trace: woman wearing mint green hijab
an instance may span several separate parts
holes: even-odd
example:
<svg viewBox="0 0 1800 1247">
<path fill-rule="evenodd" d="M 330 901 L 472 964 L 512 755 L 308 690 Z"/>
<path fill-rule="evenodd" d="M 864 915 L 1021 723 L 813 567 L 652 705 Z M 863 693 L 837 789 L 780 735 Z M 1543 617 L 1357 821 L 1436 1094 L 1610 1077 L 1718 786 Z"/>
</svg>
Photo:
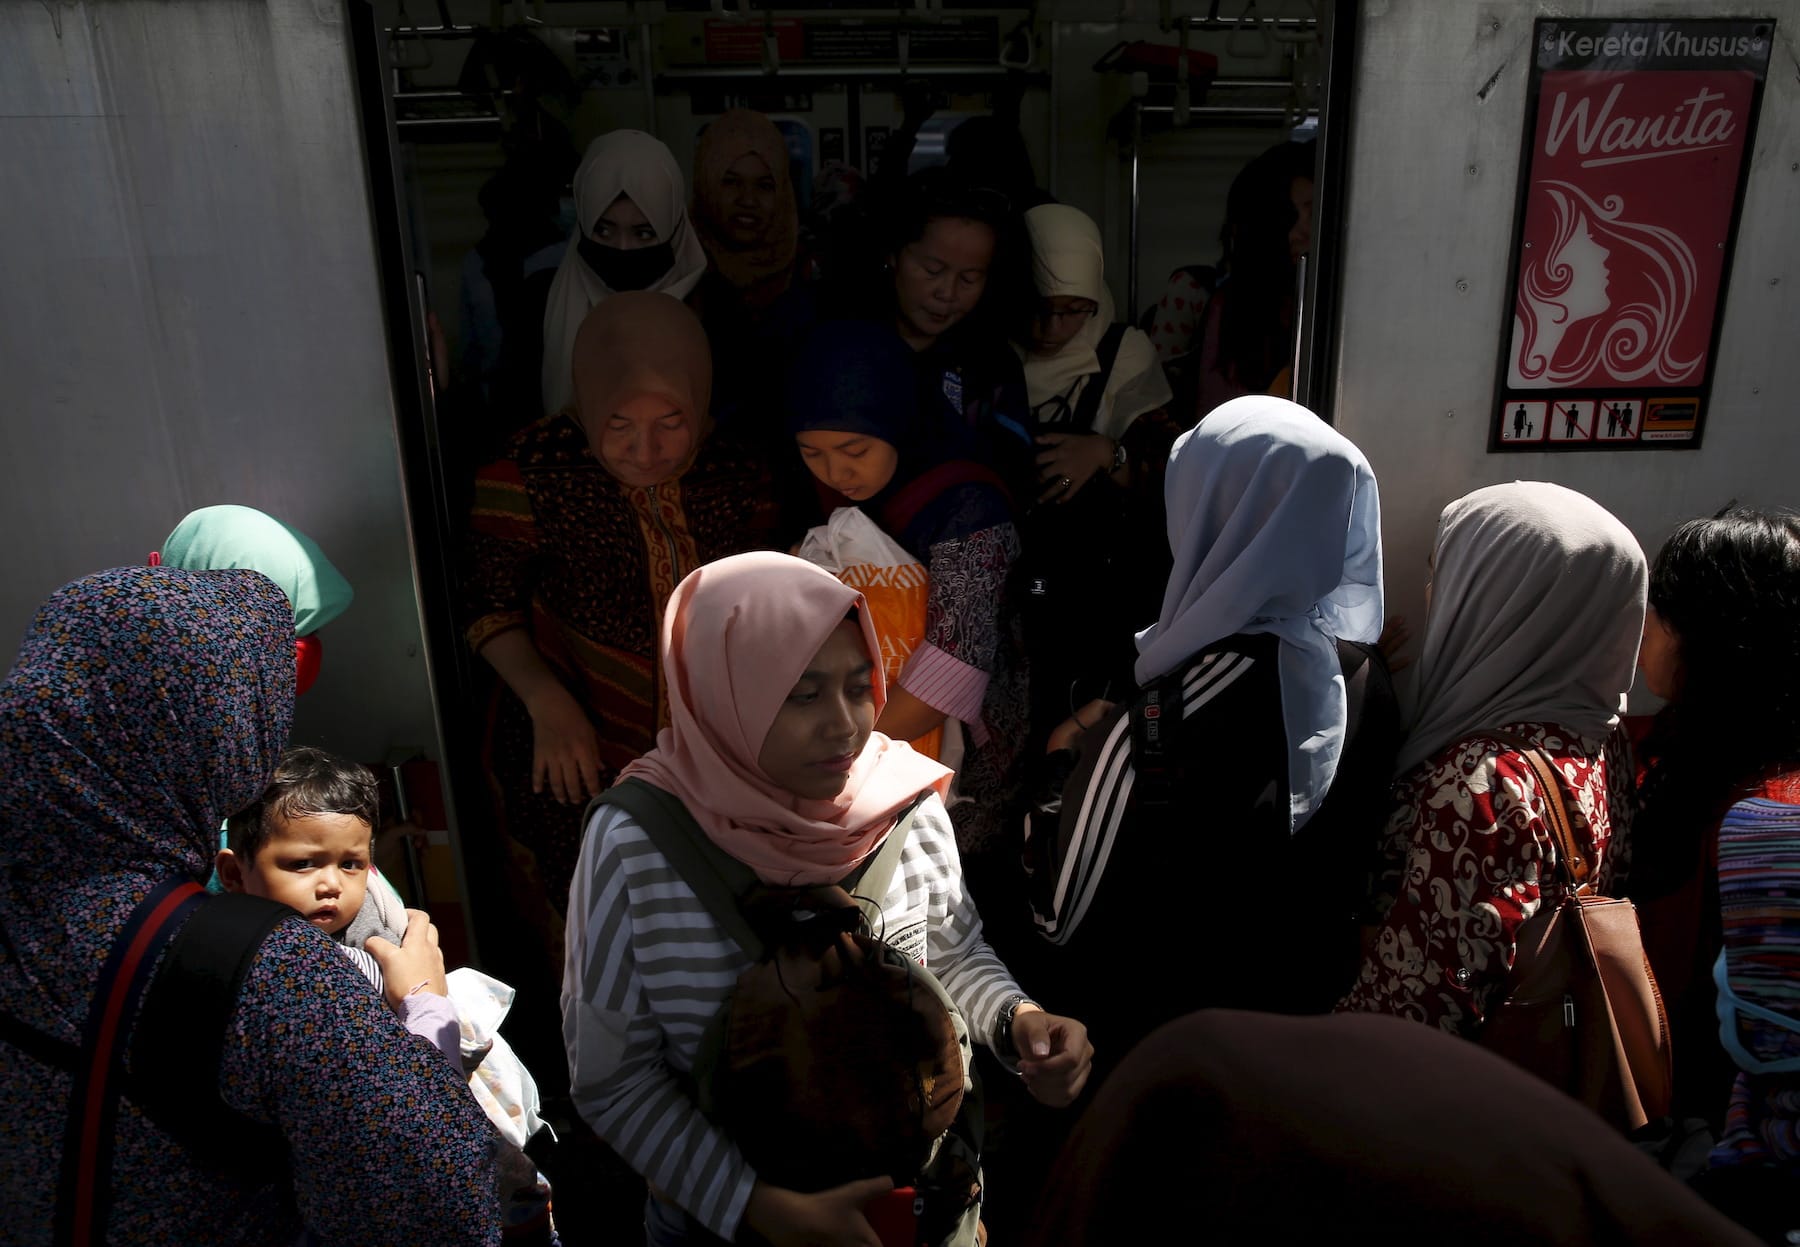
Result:
<svg viewBox="0 0 1800 1247">
<path fill-rule="evenodd" d="M 242 569 L 257 571 L 283 589 L 294 611 L 296 641 L 296 695 L 306 692 L 318 677 L 323 649 L 316 632 L 348 609 L 354 595 L 352 587 L 311 538 L 286 523 L 253 508 L 237 505 L 215 505 L 191 512 L 175 528 L 149 563 L 195 571 Z M 363 909 L 346 934 L 359 940 L 372 933 L 391 937 L 405 929 L 404 903 L 379 874 L 372 876 L 384 886 L 368 888 Z M 207 886 L 215 891 L 221 890 L 216 872 Z M 220 848 L 227 847 L 222 831 Z"/>
<path fill-rule="evenodd" d="M 318 675 L 323 647 L 314 633 L 346 610 L 354 597 L 352 587 L 308 535 L 254 508 L 235 505 L 217 505 L 196 510 L 183 519 L 168 537 L 160 551 L 151 555 L 150 563 L 194 570 L 250 569 L 261 573 L 282 588 L 294 610 L 296 639 L 297 693 L 305 693 Z"/>
</svg>

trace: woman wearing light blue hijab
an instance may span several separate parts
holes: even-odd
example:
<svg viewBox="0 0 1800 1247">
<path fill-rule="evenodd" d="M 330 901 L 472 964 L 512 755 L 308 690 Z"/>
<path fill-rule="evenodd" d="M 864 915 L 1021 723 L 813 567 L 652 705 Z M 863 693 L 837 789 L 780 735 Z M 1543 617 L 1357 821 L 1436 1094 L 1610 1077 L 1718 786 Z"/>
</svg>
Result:
<svg viewBox="0 0 1800 1247">
<path fill-rule="evenodd" d="M 1137 636 L 1139 691 L 1130 704 L 1088 709 L 1076 749 L 1052 755 L 1068 778 L 1032 815 L 1028 849 L 1039 929 L 1070 960 L 1059 980 L 1084 984 L 1085 1006 L 1106 1051 L 1120 1053 L 1158 1024 L 1196 1008 L 1226 1006 L 1290 1012 L 1326 1011 L 1352 978 L 1357 964 L 1356 911 L 1383 817 L 1399 721 L 1388 675 L 1376 645 L 1383 622 L 1379 501 L 1372 471 L 1359 449 L 1304 408 L 1277 397 L 1249 396 L 1226 403 L 1175 443 L 1164 484 L 1173 569 L 1157 621 Z M 1180 960 L 1134 975 L 1144 948 L 1188 949 Z"/>
</svg>

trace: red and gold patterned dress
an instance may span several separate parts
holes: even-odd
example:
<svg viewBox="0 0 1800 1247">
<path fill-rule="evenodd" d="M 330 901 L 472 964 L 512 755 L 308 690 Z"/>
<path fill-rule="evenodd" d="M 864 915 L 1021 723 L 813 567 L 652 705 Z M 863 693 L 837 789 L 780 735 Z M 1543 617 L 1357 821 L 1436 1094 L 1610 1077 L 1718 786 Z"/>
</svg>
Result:
<svg viewBox="0 0 1800 1247">
<path fill-rule="evenodd" d="M 539 652 L 589 714 L 597 733 L 603 785 L 624 765 L 651 748 L 668 715 L 657 654 L 663 609 L 677 583 L 702 563 L 767 545 L 775 519 L 767 469 L 729 443 L 709 440 L 686 470 L 654 487 L 628 487 L 606 472 L 573 419 L 557 414 L 538 420 L 515 437 L 509 455 L 479 472 L 472 515 L 467 575 L 468 641 L 476 651 L 507 630 L 527 628 Z M 531 792 L 532 724 L 523 703 L 502 682 L 495 691 L 484 754 L 515 863 L 540 876 L 542 896 L 560 917 L 579 848 L 581 806 L 558 803 L 550 793 Z"/>
<path fill-rule="evenodd" d="M 1388 1013 L 1430 1024 L 1454 1034 L 1472 1035 L 1498 1000 L 1514 961 L 1518 929 L 1545 901 L 1559 897 L 1544 795 L 1520 752 L 1480 733 L 1455 743 L 1402 778 L 1395 787 L 1397 807 L 1385 831 L 1384 868 L 1376 889 L 1377 907 L 1387 906 L 1366 949 L 1358 983 L 1338 1004 L 1337 1010 Z M 1624 732 L 1616 731 L 1606 740 L 1584 739 L 1553 725 L 1521 722 L 1504 729 L 1532 740 L 1562 776 L 1575 839 L 1595 864 L 1595 885 L 1605 894 L 1622 868 L 1633 802 L 1633 775 Z"/>
</svg>

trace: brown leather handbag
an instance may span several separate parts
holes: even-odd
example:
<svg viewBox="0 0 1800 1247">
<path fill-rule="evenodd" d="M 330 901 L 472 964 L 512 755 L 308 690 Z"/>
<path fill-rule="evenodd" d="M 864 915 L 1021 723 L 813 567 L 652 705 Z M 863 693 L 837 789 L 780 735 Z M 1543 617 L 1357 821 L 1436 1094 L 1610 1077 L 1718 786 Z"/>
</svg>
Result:
<svg viewBox="0 0 1800 1247">
<path fill-rule="evenodd" d="M 1543 905 L 1519 930 L 1516 954 L 1503 1002 L 1492 1010 L 1475 1041 L 1565 1091 L 1620 1129 L 1628 1132 L 1669 1113 L 1671 1094 L 1671 1048 L 1663 1000 L 1647 958 L 1635 909 L 1628 899 L 1601 896 L 1589 882 L 1590 863 L 1576 846 L 1559 776 L 1549 760 L 1527 739 L 1497 732 L 1494 737 L 1522 754 L 1542 791 L 1564 891 L 1558 903 Z"/>
</svg>

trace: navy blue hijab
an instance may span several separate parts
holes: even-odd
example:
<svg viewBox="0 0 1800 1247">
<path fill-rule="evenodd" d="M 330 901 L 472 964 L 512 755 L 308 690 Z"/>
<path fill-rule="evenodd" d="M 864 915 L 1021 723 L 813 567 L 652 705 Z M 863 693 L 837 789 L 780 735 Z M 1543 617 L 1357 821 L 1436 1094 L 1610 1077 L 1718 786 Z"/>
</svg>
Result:
<svg viewBox="0 0 1800 1247">
<path fill-rule="evenodd" d="M 787 405 L 789 435 L 812 431 L 839 432 L 876 438 L 894 447 L 899 458 L 894 477 L 881 491 L 857 504 L 915 556 L 924 559 L 931 544 L 959 538 L 1010 519 L 1008 501 L 1000 478 L 976 460 L 975 452 L 943 416 L 939 405 L 921 403 L 915 354 L 891 327 L 872 321 L 848 320 L 820 324 L 803 342 L 788 380 Z"/>
</svg>

